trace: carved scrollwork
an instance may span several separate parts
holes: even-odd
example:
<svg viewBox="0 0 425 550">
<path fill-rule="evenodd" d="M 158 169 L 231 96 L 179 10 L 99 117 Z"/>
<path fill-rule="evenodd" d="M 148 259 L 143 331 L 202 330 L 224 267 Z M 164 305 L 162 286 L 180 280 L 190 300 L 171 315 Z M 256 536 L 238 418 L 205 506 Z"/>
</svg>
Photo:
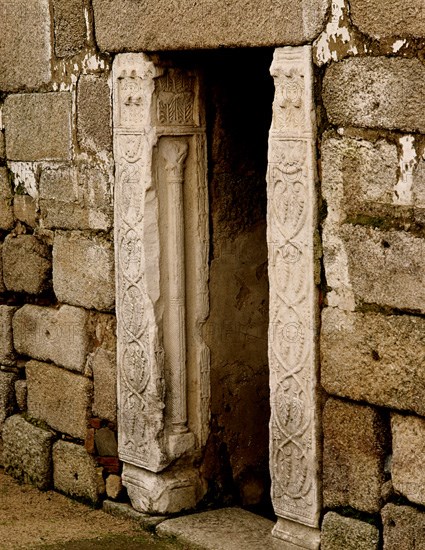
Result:
<svg viewBox="0 0 425 550">
<path fill-rule="evenodd" d="M 275 81 L 275 97 L 269 147 L 268 192 L 268 215 L 270 302 L 269 354 L 271 389 L 271 451 L 272 497 L 276 515 L 316 527 L 319 515 L 317 460 L 312 442 L 316 437 L 316 416 L 314 404 L 316 367 L 315 337 L 314 329 L 315 317 L 314 256 L 313 248 L 315 189 L 313 158 L 310 153 L 314 146 L 314 130 L 311 117 L 306 114 L 312 110 L 311 69 L 310 51 L 302 48 L 284 48 L 276 51 L 271 71 Z"/>
</svg>

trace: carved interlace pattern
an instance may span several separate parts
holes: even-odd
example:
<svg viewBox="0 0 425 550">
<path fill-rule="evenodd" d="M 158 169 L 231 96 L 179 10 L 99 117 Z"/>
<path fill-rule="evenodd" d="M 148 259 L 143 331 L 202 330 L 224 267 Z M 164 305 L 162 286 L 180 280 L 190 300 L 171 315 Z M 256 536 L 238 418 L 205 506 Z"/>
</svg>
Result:
<svg viewBox="0 0 425 550">
<path fill-rule="evenodd" d="M 273 119 L 269 145 L 268 193 L 268 221 L 270 296 L 269 356 L 271 384 L 271 455 L 272 499 L 277 515 L 316 527 L 319 514 L 316 447 L 315 380 L 316 375 L 314 258 L 313 243 L 315 216 L 314 128 L 312 123 L 311 74 L 310 49 L 306 48 L 285 48 L 276 50 L 271 72 L 275 82 L 275 99 L 273 107 Z"/>
<path fill-rule="evenodd" d="M 196 75 L 176 68 L 164 68 L 156 64 L 145 54 L 117 54 L 113 67 L 115 185 L 115 219 L 118 398 L 119 456 L 125 463 L 157 473 L 162 471 L 179 457 L 205 441 L 208 424 L 209 402 L 209 353 L 202 336 L 202 325 L 208 314 L 208 212 L 205 146 L 205 128 L 200 126 L 203 119 L 199 105 L 199 87 Z M 193 379 L 199 382 L 199 410 L 188 420 L 187 405 L 187 379 L 188 365 Z M 188 229 L 185 220 L 185 196 L 193 206 L 187 210 Z M 186 278 L 189 273 L 191 284 L 187 287 Z M 186 251 L 185 240 L 191 243 Z M 186 170 L 186 163 L 190 161 L 190 169 Z M 191 264 L 185 262 L 185 252 Z M 193 428 L 197 429 L 198 443 Z"/>
<path fill-rule="evenodd" d="M 116 164 L 116 207 L 115 228 L 117 263 L 118 378 L 118 392 L 119 396 L 118 411 L 120 457 L 134 464 L 150 468 L 159 468 L 164 457 L 159 441 L 163 426 L 163 396 L 164 390 L 162 382 L 163 354 L 155 336 L 148 328 L 153 315 L 152 304 L 145 286 L 144 273 L 145 252 L 143 242 L 146 187 L 150 184 L 150 172 L 149 157 L 146 153 L 147 142 L 144 127 L 149 112 L 150 100 L 146 83 L 153 80 L 154 72 L 150 63 L 143 61 L 133 68 L 129 62 L 124 68 L 117 67 L 114 76 L 115 110 L 114 133 L 114 149 Z"/>
</svg>

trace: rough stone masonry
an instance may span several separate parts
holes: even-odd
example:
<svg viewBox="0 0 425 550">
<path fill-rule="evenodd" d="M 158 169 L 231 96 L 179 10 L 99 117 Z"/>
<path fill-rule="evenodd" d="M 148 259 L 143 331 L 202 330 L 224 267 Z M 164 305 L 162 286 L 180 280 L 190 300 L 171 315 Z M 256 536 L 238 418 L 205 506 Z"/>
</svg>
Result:
<svg viewBox="0 0 425 550">
<path fill-rule="evenodd" d="M 266 255 L 266 211 L 273 203 L 266 195 L 267 141 L 274 91 L 262 72 L 277 47 L 311 45 L 314 67 L 310 91 L 314 100 L 315 167 L 306 171 L 313 177 L 315 193 L 312 277 L 320 310 L 309 330 L 320 349 L 313 380 L 321 422 L 316 467 L 322 466 L 321 548 L 329 550 L 415 548 L 424 542 L 425 364 L 425 8 L 422 0 L 321 0 L 203 1 L 178 3 L 99 0 L 0 0 L 0 409 L 1 463 L 12 476 L 92 502 L 108 499 L 129 500 L 121 484 L 122 464 L 118 456 L 117 395 L 117 350 L 115 296 L 125 261 L 129 272 L 137 268 L 141 252 L 135 239 L 126 240 L 128 256 L 114 239 L 117 188 L 124 180 L 134 184 L 134 137 L 125 142 L 126 180 L 115 178 L 115 165 L 123 161 L 113 151 L 112 64 L 122 52 L 148 53 L 161 70 L 186 70 L 205 87 L 197 88 L 191 131 L 197 144 L 184 161 L 191 188 L 184 213 L 186 236 L 211 223 L 202 249 L 185 245 L 190 265 L 203 266 L 186 283 L 192 290 L 197 276 L 207 289 L 208 323 L 192 331 L 199 291 L 186 294 L 188 342 L 202 335 L 209 346 L 196 364 L 210 365 L 211 370 L 188 371 L 188 430 L 197 435 L 192 446 L 173 448 L 180 456 L 171 477 L 198 480 L 191 503 L 256 505 L 269 499 L 267 455 L 268 396 L 267 347 L 287 341 L 272 342 L 273 319 L 268 319 L 267 272 L 285 274 L 287 255 L 299 241 L 287 241 L 278 269 Z M 287 147 L 280 161 L 291 203 L 280 202 L 280 212 L 303 212 L 302 185 L 305 170 L 295 148 Z M 291 82 L 274 106 L 291 111 L 292 123 L 303 109 L 297 70 L 281 75 Z M 164 195 L 159 194 L 159 217 L 148 217 L 146 233 L 164 240 Z M 305 396 L 301 395 L 294 401 L 278 401 L 279 411 L 293 427 Z M 208 210 L 200 221 L 190 216 L 202 209 L 195 199 L 202 180 L 206 182 Z M 151 493 L 166 487 L 165 511 L 174 497 L 168 482 L 152 473 Z M 169 385 L 165 383 L 154 406 L 169 413 Z M 130 93 L 129 107 L 137 114 L 152 90 L 139 97 Z M 121 428 L 143 430 L 143 423 L 124 413 Z M 285 476 L 285 458 L 278 453 L 272 456 L 272 470 Z M 161 316 L 167 295 L 155 304 L 155 321 Z M 132 410 L 137 395 L 126 394 L 125 413 Z M 153 167 L 163 146 L 151 142 Z M 149 187 L 147 196 L 152 213 L 158 198 Z M 164 168 L 160 165 L 148 173 L 153 183 Z M 154 242 L 145 243 L 148 257 L 154 262 Z M 145 357 L 131 350 L 140 371 Z M 304 473 L 299 459 L 293 487 Z M 187 93 L 178 84 L 164 93 Z M 200 259 L 194 253 L 211 245 L 211 250 Z M 141 376 L 129 384 L 140 389 Z M 173 139 L 188 136 L 185 127 Z M 189 505 L 177 499 L 181 510 Z M 155 351 L 160 366 L 162 351 Z"/>
</svg>

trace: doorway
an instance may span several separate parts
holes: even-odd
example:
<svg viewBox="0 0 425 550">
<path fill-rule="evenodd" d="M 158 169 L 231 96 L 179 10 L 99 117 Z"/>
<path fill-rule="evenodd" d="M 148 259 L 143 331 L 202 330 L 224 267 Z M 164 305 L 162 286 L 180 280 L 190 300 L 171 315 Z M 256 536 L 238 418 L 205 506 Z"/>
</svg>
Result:
<svg viewBox="0 0 425 550">
<path fill-rule="evenodd" d="M 267 205 L 266 182 L 268 135 L 271 123 L 274 88 L 269 70 L 274 51 L 249 49 L 206 53 L 202 55 L 206 102 L 210 220 L 210 278 L 209 282 L 210 314 L 205 327 L 205 339 L 211 354 L 211 414 L 210 433 L 203 459 L 202 472 L 208 482 L 209 490 L 208 499 L 218 505 L 238 505 L 266 516 L 274 517 L 270 497 L 269 444 L 270 403 L 267 340 L 269 317 L 266 223 Z"/>
</svg>

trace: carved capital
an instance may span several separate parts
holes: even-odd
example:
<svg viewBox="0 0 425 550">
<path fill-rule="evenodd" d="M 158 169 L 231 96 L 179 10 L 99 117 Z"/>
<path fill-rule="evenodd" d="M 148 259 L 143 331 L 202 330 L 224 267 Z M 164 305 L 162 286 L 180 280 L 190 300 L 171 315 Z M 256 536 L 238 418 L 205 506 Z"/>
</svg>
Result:
<svg viewBox="0 0 425 550">
<path fill-rule="evenodd" d="M 182 139 L 178 140 L 176 139 L 167 140 L 162 150 L 162 154 L 165 161 L 165 168 L 168 183 L 183 183 L 184 179 L 184 175 L 185 163 L 187 158 L 189 146 L 187 141 Z"/>
</svg>

